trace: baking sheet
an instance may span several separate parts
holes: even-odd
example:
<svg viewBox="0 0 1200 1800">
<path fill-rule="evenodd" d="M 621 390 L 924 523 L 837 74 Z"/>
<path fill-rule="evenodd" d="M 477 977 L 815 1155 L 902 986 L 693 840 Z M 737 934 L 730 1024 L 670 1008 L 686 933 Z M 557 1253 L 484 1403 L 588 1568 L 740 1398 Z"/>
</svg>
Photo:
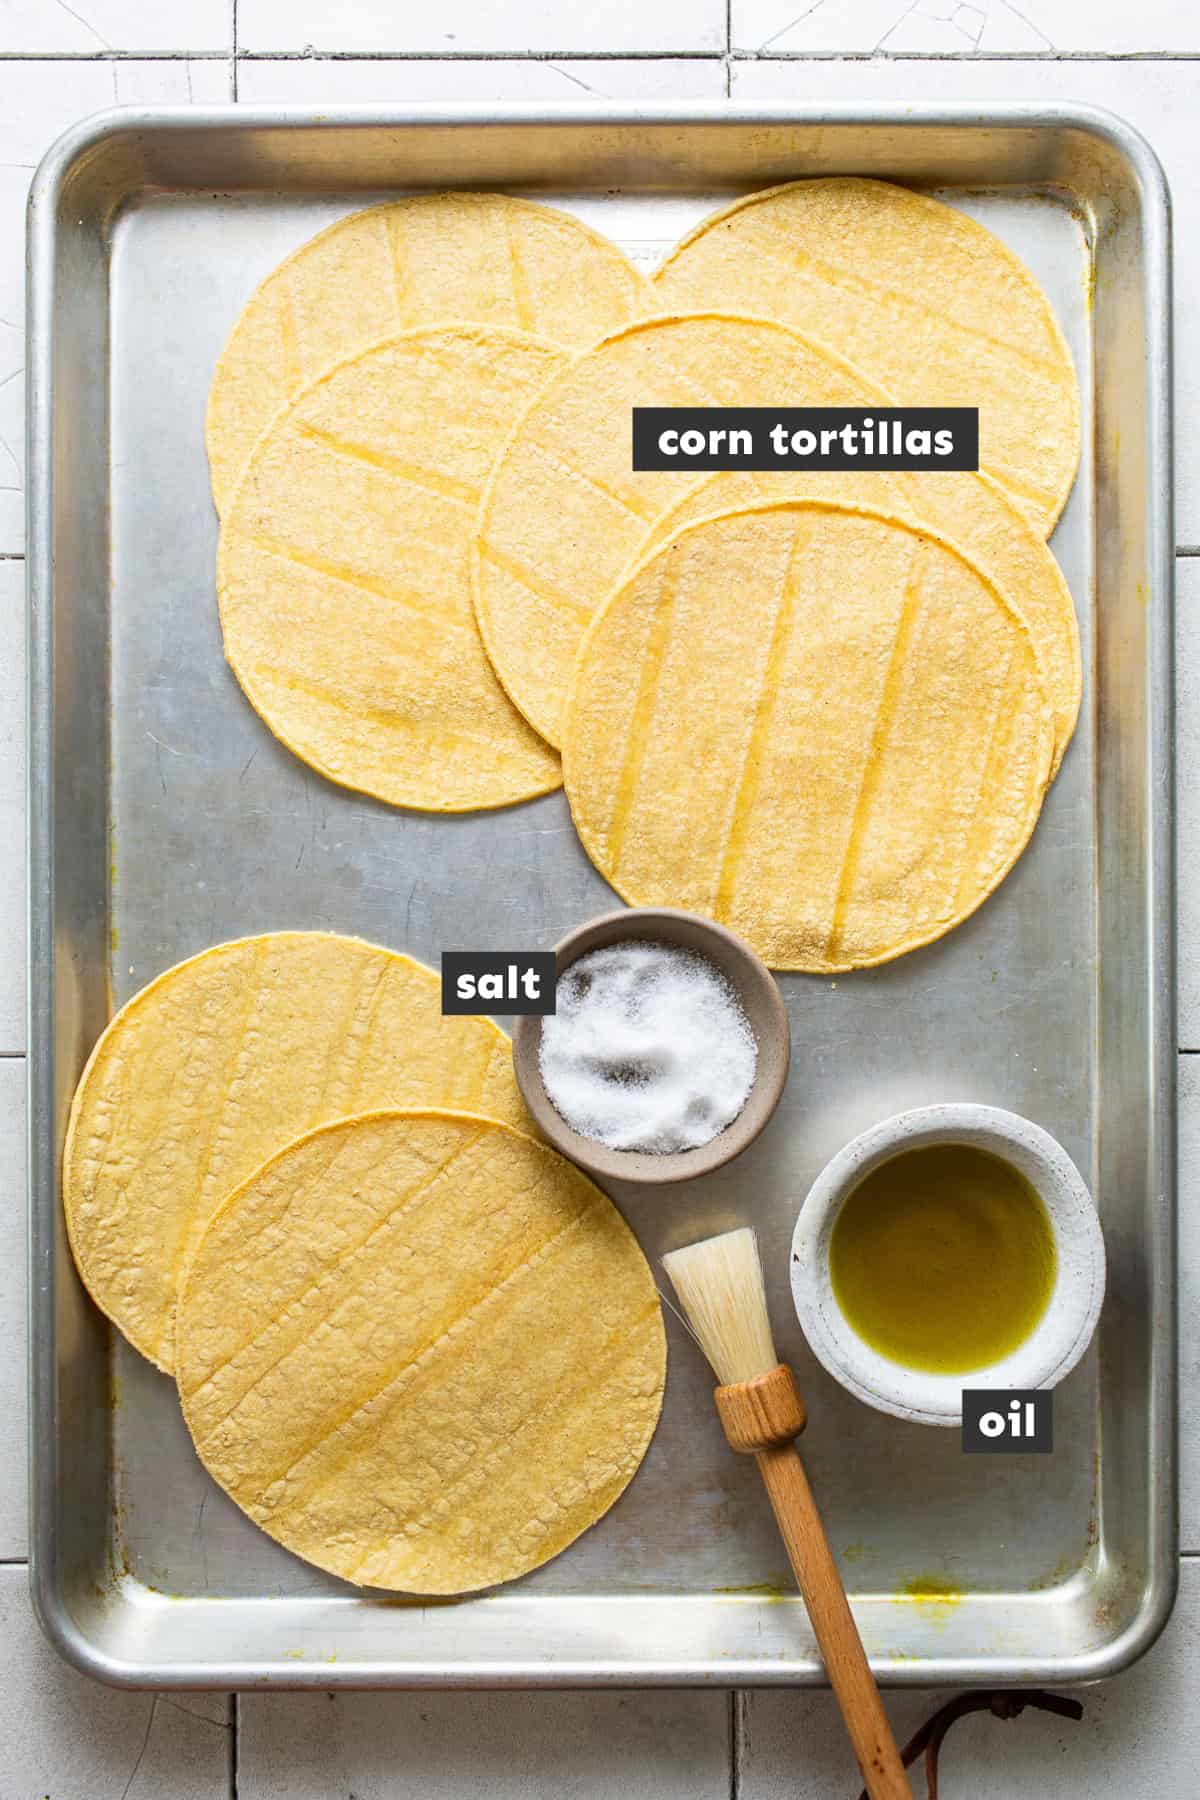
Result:
<svg viewBox="0 0 1200 1800">
<path fill-rule="evenodd" d="M 443 946 L 548 945 L 614 899 L 577 844 L 561 794 L 503 812 L 455 818 L 403 814 L 323 782 L 266 733 L 223 663 L 213 589 L 216 536 L 201 431 L 210 370 L 242 302 L 283 254 L 344 211 L 417 185 L 500 185 L 570 208 L 651 267 L 689 225 L 736 191 L 828 167 L 921 180 L 995 229 L 1033 267 L 1067 332 L 1084 389 L 1084 466 L 1054 542 L 1079 610 L 1086 686 L 1079 728 L 1030 847 L 992 901 L 945 940 L 881 969 L 833 978 L 782 976 L 793 1033 L 792 1078 L 772 1126 L 734 1165 L 670 1195 L 614 1190 L 649 1255 L 748 1219 L 758 1227 L 780 1352 L 795 1364 L 812 1419 L 803 1450 L 872 1660 L 884 1680 L 1064 1680 L 1117 1667 L 1152 1639 L 1172 1594 L 1172 1058 L 1169 861 L 1170 545 L 1164 332 L 1165 204 L 1143 145 L 1084 117 L 929 113 L 901 133 L 886 119 L 686 110 L 666 124 L 637 115 L 469 114 L 434 142 L 446 108 L 404 117 L 242 113 L 110 119 L 44 171 L 34 197 L 32 587 L 34 622 L 34 1024 L 35 1594 L 52 1634 L 73 1658 L 109 1678 L 151 1684 L 821 1680 L 820 1664 L 752 1463 L 729 1454 L 710 1402 L 710 1377 L 673 1318 L 665 1417 L 641 1474 L 605 1520 L 562 1557 L 503 1593 L 446 1607 L 361 1595 L 293 1558 L 244 1519 L 195 1461 L 171 1384 L 103 1325 L 79 1294 L 57 1222 L 57 1148 L 76 1073 L 109 1012 L 165 967 L 218 940 L 274 927 L 319 926 L 360 934 L 436 963 Z M 962 1457 L 956 1434 L 907 1425 L 861 1408 L 817 1366 L 797 1329 L 786 1282 L 791 1227 L 810 1180 L 851 1134 L 903 1107 L 947 1098 L 989 1101 L 1035 1118 L 1063 1142 L 1096 1193 L 1109 1244 L 1111 1293 L 1097 1345 L 1056 1394 L 1054 1456 Z"/>
</svg>

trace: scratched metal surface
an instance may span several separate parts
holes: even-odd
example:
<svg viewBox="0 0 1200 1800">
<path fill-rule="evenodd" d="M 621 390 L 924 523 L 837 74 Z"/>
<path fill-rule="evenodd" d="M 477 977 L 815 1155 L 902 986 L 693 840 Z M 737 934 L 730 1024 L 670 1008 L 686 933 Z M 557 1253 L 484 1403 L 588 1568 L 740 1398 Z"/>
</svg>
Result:
<svg viewBox="0 0 1200 1800">
<path fill-rule="evenodd" d="M 1111 1185 L 1102 1167 L 1100 852 L 1097 823 L 1106 817 L 1097 749 L 1096 473 L 1093 467 L 1092 249 L 1087 221 L 1061 197 L 1026 189 L 974 192 L 950 187 L 945 195 L 991 225 L 1030 265 L 1051 297 L 1083 376 L 1085 462 L 1054 544 L 1078 605 L 1087 685 L 1079 729 L 1030 847 L 998 894 L 950 938 L 885 968 L 836 979 L 782 978 L 793 1034 L 792 1077 L 776 1120 L 753 1150 L 729 1168 L 668 1196 L 617 1193 L 650 1258 L 698 1234 L 750 1220 L 759 1230 L 780 1351 L 796 1364 L 812 1413 L 805 1455 L 873 1657 L 890 1678 L 925 1682 L 1064 1670 L 1104 1654 L 1145 1603 L 1151 1559 L 1137 1482 L 1107 1473 L 1108 1536 L 1099 1498 L 1104 1402 L 1097 1349 L 1056 1393 L 1053 1457 L 963 1458 L 955 1434 L 906 1425 L 861 1408 L 808 1354 L 787 1296 L 787 1248 L 797 1208 L 818 1168 L 856 1130 L 904 1106 L 947 1098 L 989 1101 L 1034 1117 L 1062 1141 L 1096 1189 L 1112 1247 L 1142 1242 L 1146 1194 Z M 212 585 L 217 526 L 209 499 L 201 423 L 214 358 L 253 285 L 294 245 L 371 194 L 320 192 L 302 182 L 229 194 L 140 186 L 126 196 L 107 243 L 108 497 L 111 509 L 108 792 L 93 790 L 110 826 L 108 977 L 115 1006 L 170 964 L 224 938 L 277 927 L 321 926 L 362 935 L 436 963 L 444 945 L 546 945 L 615 899 L 577 844 L 562 795 L 494 814 L 445 819 L 398 812 L 335 787 L 306 769 L 265 731 L 224 664 Z M 674 1320 L 664 1420 L 640 1476 L 607 1518 L 567 1553 L 502 1597 L 430 1611 L 357 1597 L 262 1536 L 209 1480 L 190 1449 L 172 1384 L 112 1335 L 111 1512 L 104 1529 L 118 1581 L 87 1612 L 91 1641 L 168 1679 L 300 1679 L 330 1656 L 319 1679 L 648 1679 L 819 1679 L 808 1626 L 797 1604 L 772 1604 L 791 1583 L 752 1465 L 729 1456 L 712 1413 L 707 1372 Z M 541 192 L 608 232 L 650 266 L 681 232 L 739 184 L 687 186 L 676 192 Z M 1147 1442 L 1128 1419 L 1122 1428 L 1144 1485 Z M 1147 729 L 1133 697 L 1119 731 Z M 935 1605 L 912 1596 L 930 1587 L 957 1597 Z M 83 1049 L 103 1018 L 79 1024 Z"/>
</svg>

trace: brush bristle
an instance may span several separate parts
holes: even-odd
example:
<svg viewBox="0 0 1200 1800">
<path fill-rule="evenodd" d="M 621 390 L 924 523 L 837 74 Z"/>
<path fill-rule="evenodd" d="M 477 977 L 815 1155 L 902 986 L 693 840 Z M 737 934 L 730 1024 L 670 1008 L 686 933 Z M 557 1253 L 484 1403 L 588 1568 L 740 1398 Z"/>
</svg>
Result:
<svg viewBox="0 0 1200 1800">
<path fill-rule="evenodd" d="M 694 1332 L 721 1385 L 749 1381 L 773 1368 L 778 1362 L 771 1333 L 761 1266 L 754 1230 L 743 1228 L 696 1243 L 665 1255 L 661 1260 Z"/>
</svg>

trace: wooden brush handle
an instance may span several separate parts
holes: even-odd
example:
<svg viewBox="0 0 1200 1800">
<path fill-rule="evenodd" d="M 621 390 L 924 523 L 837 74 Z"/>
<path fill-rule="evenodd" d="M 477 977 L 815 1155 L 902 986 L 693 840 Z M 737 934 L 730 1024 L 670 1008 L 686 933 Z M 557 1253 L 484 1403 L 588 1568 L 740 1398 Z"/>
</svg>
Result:
<svg viewBox="0 0 1200 1800">
<path fill-rule="evenodd" d="M 732 1448 L 755 1456 L 836 1697 L 871 1800 L 912 1800 L 912 1791 L 893 1736 L 802 1464 L 793 1441 L 807 1420 L 792 1370 L 782 1364 L 754 1381 L 717 1388 L 715 1404 Z"/>
</svg>

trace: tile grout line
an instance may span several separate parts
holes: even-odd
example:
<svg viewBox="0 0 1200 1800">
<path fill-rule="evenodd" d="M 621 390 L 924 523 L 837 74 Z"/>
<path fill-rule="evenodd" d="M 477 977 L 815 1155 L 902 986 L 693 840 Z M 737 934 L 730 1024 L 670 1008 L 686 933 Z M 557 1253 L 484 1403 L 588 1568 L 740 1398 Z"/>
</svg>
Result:
<svg viewBox="0 0 1200 1800">
<path fill-rule="evenodd" d="M 1200 61 L 1200 51 L 1160 51 L 1120 53 L 1073 51 L 993 53 L 979 55 L 939 52 L 890 52 L 882 56 L 873 51 L 786 53 L 709 49 L 666 48 L 654 50 L 484 50 L 428 51 L 362 50 L 349 51 L 302 49 L 239 51 L 240 61 L 331 62 L 343 61 L 440 62 L 691 61 L 765 63 L 871 62 L 881 64 L 906 61 L 977 65 L 1013 62 L 1159 63 Z M 98 60 L 101 53 L 77 53 L 80 59 Z M 9 60 L 20 60 L 25 53 L 13 53 Z"/>
<path fill-rule="evenodd" d="M 754 50 L 731 50 L 734 61 L 773 63 L 804 62 L 939 62 L 972 64 L 1027 62 L 1055 63 L 1059 62 L 1132 63 L 1200 60 L 1200 51 L 1162 50 L 1111 52 L 1058 50 L 965 53 L 916 50 L 879 52 L 873 49 L 860 51 L 816 50 L 805 52 Z"/>
<path fill-rule="evenodd" d="M 230 1761 L 230 1800 L 238 1800 L 239 1780 L 239 1762 L 240 1706 L 238 1692 L 230 1693 L 230 1714 L 231 1736 Z"/>
<path fill-rule="evenodd" d="M 992 63 L 1033 62 L 1051 63 L 1060 62 L 1129 63 L 1200 60 L 1200 51 L 1155 50 L 1118 52 L 1056 50 L 970 53 L 925 51 L 896 51 L 878 52 L 874 49 L 861 51 L 820 51 L 798 52 L 754 50 L 746 51 L 735 50 L 731 53 L 735 61 L 758 62 L 878 62 L 931 61 L 977 65 Z"/>
<path fill-rule="evenodd" d="M 206 61 L 228 60 L 229 49 L 217 50 L 157 50 L 149 51 L 127 50 L 106 50 L 93 52 L 25 51 L 0 51 L 0 63 L 8 64 L 24 62 L 68 62 L 72 63 Z"/>
<path fill-rule="evenodd" d="M 1061 62 L 1108 63 L 1188 63 L 1200 61 L 1200 52 L 1175 51 L 1123 53 L 1076 51 L 994 53 L 979 55 L 939 52 L 890 52 L 882 56 L 873 51 L 788 53 L 727 50 L 663 49 L 651 50 L 394 51 L 390 50 L 365 50 L 347 51 L 306 49 L 239 51 L 240 61 L 327 62 L 349 61 L 438 62 L 700 61 L 755 64 L 781 63 L 866 62 L 882 64 L 911 61 L 977 65 L 990 63 Z"/>
<path fill-rule="evenodd" d="M 722 63 L 726 53 L 719 47 L 708 49 L 616 50 L 426 51 L 294 49 L 249 51 L 239 47 L 236 52 L 239 61 L 305 63 L 382 61 L 391 62 L 486 62 L 557 63 L 565 61 L 669 62 L 686 61 Z M 37 62 L 67 62 L 225 60 L 231 55 L 228 49 L 182 50 L 12 51 L 0 50 L 0 63 Z"/>
<path fill-rule="evenodd" d="M 728 1723 L 729 1743 L 729 1800 L 741 1800 L 743 1756 L 743 1715 L 744 1697 L 740 1689 L 734 1688 L 729 1691 Z"/>
<path fill-rule="evenodd" d="M 1188 63 L 1200 61 L 1200 51 L 1093 52 L 1089 51 L 1038 51 L 971 53 L 916 51 L 895 51 L 880 55 L 872 51 L 813 51 L 801 53 L 738 50 L 728 46 L 725 51 L 663 48 L 654 50 L 386 51 L 320 51 L 305 49 L 266 51 L 235 51 L 239 61 L 331 62 L 342 61 L 448 62 L 701 61 L 756 64 L 779 63 L 866 62 L 881 64 L 908 62 L 977 65 L 1012 63 Z M 226 60 L 231 52 L 227 49 L 167 50 L 105 50 L 91 52 L 47 51 L 0 51 L 0 63 L 213 60 Z"/>
</svg>

